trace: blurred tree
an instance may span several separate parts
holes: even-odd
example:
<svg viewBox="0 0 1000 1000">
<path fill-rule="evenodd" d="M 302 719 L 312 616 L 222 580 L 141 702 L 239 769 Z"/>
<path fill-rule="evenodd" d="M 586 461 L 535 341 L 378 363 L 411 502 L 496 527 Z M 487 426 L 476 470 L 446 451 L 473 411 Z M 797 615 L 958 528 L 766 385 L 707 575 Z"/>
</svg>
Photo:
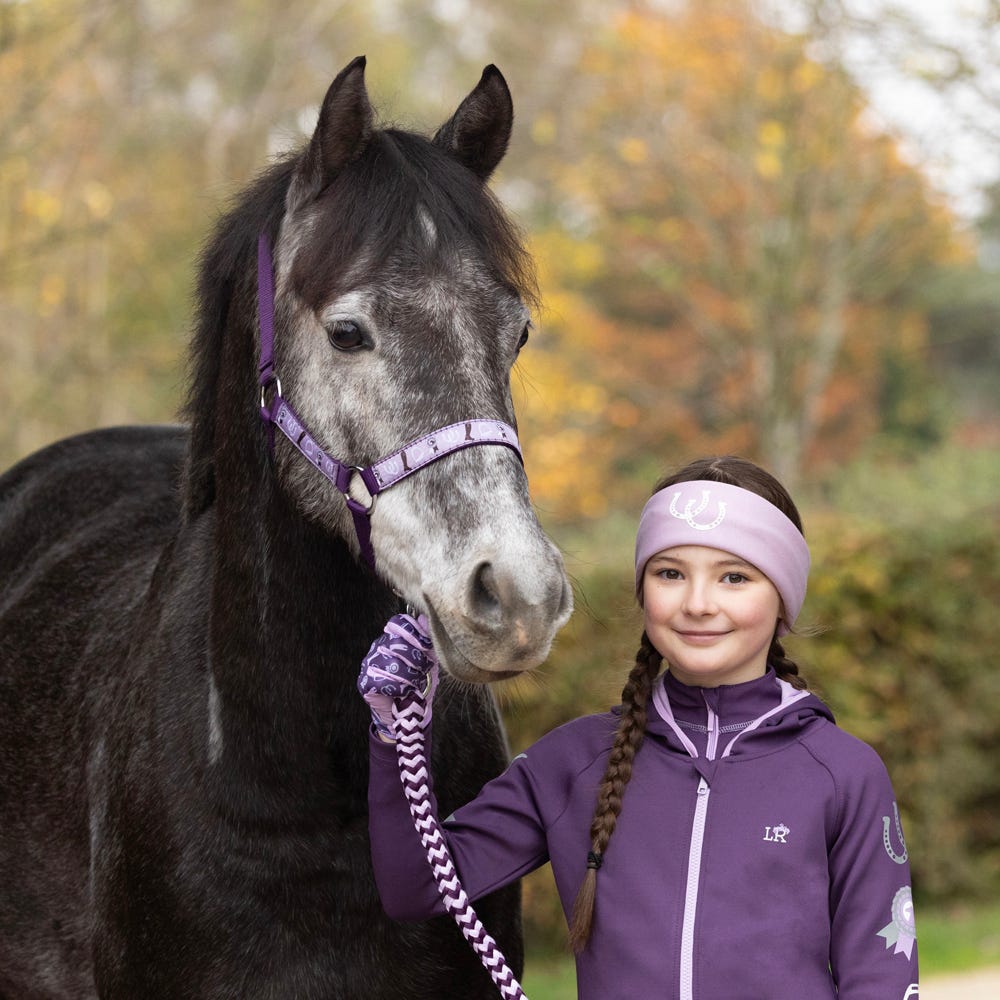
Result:
<svg viewBox="0 0 1000 1000">
<path fill-rule="evenodd" d="M 925 286 L 933 383 L 931 394 L 955 410 L 958 441 L 983 443 L 1000 441 L 1000 193 L 1000 158 L 996 155 L 1000 136 L 1000 78 L 995 71 L 1000 55 L 1000 0 L 975 0 L 959 5 L 917 5 L 897 0 L 800 0 L 793 5 L 764 3 L 776 22 L 797 18 L 817 41 L 815 49 L 827 64 L 843 66 L 875 92 L 883 127 L 895 130 L 906 149 L 954 198 L 978 245 L 978 257 L 950 263 Z M 921 112 L 904 115 L 902 109 L 916 106 Z"/>
<path fill-rule="evenodd" d="M 946 382 L 958 413 L 958 437 L 968 443 L 1000 445 L 1000 181 L 985 191 L 986 209 L 977 223 L 980 252 L 974 266 L 954 266 L 943 271 L 926 289 L 930 321 L 930 346 L 935 369 Z"/>
<path fill-rule="evenodd" d="M 246 181 L 268 156 L 299 141 L 336 70 L 378 37 L 367 6 L 342 3 L 316 5 L 300 0 L 243 0 L 209 5 L 180 0 L 165 4 L 131 0 L 41 0 L 0 5 L 0 86 L 9 97 L 0 126 L 0 346 L 9 362 L 3 374 L 5 399 L 18 418 L 0 443 L 1 465 L 62 434 L 113 422 L 169 420 L 181 397 L 181 373 L 194 255 L 230 190 Z M 395 44 L 380 61 L 380 80 L 398 83 L 409 75 L 404 46 Z"/>
<path fill-rule="evenodd" d="M 7 98 L 0 126 L 0 317 L 0 342 L 9 372 L 17 374 L 4 389 L 7 406 L 19 415 L 3 445 L 17 455 L 33 443 L 31 424 L 64 416 L 63 404 L 79 408 L 85 420 L 95 415 L 95 408 L 78 394 L 53 406 L 36 373 L 59 376 L 72 370 L 99 371 L 106 356 L 104 337 L 89 337 L 89 320 L 104 309 L 108 282 L 105 233 L 114 202 L 96 167 L 101 157 L 102 137 L 90 111 L 100 99 L 100 77 L 90 69 L 100 50 L 99 39 L 107 26 L 107 6 L 49 2 L 0 6 L 0 87 Z M 73 155 L 59 155 L 58 144 L 64 141 Z M 65 52 L 73 52 L 77 58 L 67 62 Z"/>
<path fill-rule="evenodd" d="M 759 457 L 793 488 L 805 463 L 819 454 L 843 458 L 879 425 L 880 360 L 887 357 L 917 368 L 925 359 L 926 319 L 915 293 L 943 261 L 961 256 L 951 217 L 934 199 L 923 176 L 902 160 L 892 140 L 872 128 L 861 92 L 845 74 L 809 58 L 809 38 L 782 32 L 755 19 L 745 2 L 714 0 L 663 11 L 636 3 L 583 51 L 578 85 L 566 95 L 550 136 L 551 207 L 536 236 L 549 298 L 562 308 L 552 319 L 558 353 L 578 368 L 577 381 L 602 385 L 601 410 L 569 400 L 568 419 L 587 429 L 587 451 L 597 458 L 597 478 L 581 483 L 579 467 L 566 472 L 564 501 L 575 513 L 588 492 L 607 493 L 608 472 L 627 480 L 644 467 L 641 452 L 671 453 L 678 449 L 739 450 Z M 614 435 L 616 455 L 602 443 Z M 555 418 L 566 428 L 567 407 Z"/>
</svg>

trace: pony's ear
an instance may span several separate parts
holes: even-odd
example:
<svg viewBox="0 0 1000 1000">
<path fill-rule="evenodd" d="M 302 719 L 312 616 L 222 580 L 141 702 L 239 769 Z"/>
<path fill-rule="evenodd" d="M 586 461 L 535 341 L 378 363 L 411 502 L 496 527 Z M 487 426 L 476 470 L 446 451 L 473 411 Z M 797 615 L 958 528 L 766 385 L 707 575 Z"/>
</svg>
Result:
<svg viewBox="0 0 1000 1000">
<path fill-rule="evenodd" d="M 286 209 L 291 212 L 317 197 L 343 165 L 361 155 L 371 138 L 373 126 L 373 114 L 364 79 L 366 58 L 360 55 L 339 73 L 327 91 L 313 136 L 297 167 L 291 183 L 286 201 Z"/>
<path fill-rule="evenodd" d="M 462 102 L 456 112 L 438 131 L 434 137 L 434 143 L 452 155 L 484 181 L 488 179 L 505 154 L 513 127 L 513 105 L 510 92 L 504 77 L 493 64 L 485 68 L 478 84 Z"/>
</svg>

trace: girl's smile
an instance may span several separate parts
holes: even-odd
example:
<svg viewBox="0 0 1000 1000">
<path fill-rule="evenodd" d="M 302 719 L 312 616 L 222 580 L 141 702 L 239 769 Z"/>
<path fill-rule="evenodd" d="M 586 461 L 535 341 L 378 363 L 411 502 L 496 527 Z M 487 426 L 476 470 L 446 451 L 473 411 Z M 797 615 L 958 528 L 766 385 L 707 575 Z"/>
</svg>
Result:
<svg viewBox="0 0 1000 1000">
<path fill-rule="evenodd" d="M 684 683 L 706 687 L 741 683 L 763 675 L 767 666 L 767 657 L 781 611 L 780 596 L 770 580 L 756 567 L 730 553 L 705 546 L 687 545 L 670 548 L 654 555 L 647 563 L 643 580 L 643 603 L 646 633 L 675 676 Z"/>
<path fill-rule="evenodd" d="M 708 632 L 677 630 L 677 634 L 689 643 L 701 645 L 706 645 L 719 638 L 730 633 L 728 631 Z"/>
</svg>

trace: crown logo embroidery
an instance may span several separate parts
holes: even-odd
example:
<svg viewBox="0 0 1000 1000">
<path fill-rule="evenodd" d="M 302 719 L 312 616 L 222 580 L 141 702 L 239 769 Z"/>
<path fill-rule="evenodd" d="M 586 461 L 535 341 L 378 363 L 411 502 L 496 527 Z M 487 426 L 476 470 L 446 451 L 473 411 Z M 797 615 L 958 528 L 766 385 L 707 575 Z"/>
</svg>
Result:
<svg viewBox="0 0 1000 1000">
<path fill-rule="evenodd" d="M 714 520 L 706 523 L 700 523 L 695 519 L 707 508 L 711 491 L 703 490 L 700 504 L 695 508 L 695 499 L 689 500 L 685 505 L 683 511 L 678 510 L 677 504 L 682 495 L 682 491 L 675 491 L 668 510 L 672 516 L 685 522 L 694 529 L 701 531 L 707 531 L 713 529 L 723 522 L 726 514 L 726 504 L 723 500 L 718 502 L 718 513 Z"/>
<path fill-rule="evenodd" d="M 772 842 L 786 844 L 788 835 L 791 832 L 789 827 L 782 822 L 773 827 L 766 825 L 763 840 L 767 842 Z"/>
</svg>

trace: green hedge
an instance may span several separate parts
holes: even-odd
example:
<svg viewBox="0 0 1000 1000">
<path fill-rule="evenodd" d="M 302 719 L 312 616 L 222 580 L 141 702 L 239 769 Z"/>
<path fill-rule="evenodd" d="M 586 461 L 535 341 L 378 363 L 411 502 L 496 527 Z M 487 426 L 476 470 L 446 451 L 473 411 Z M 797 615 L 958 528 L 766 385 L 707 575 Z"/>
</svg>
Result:
<svg viewBox="0 0 1000 1000">
<path fill-rule="evenodd" d="M 960 504 L 947 491 L 921 497 L 902 488 L 893 508 L 884 507 L 894 488 L 887 480 L 874 508 L 860 503 L 805 511 L 813 562 L 802 635 L 790 637 L 787 646 L 813 690 L 831 706 L 841 726 L 876 747 L 891 773 L 904 824 L 918 901 L 934 902 L 995 897 L 1000 889 L 1000 669 L 1000 503 Z M 549 661 L 533 682 L 521 681 L 504 709 L 514 749 L 519 749 L 559 723 L 616 702 L 640 635 L 641 619 L 632 599 L 629 577 L 631 529 L 623 523 L 600 530 L 592 552 L 582 544 L 568 562 L 576 574 L 577 611 L 557 641 Z M 548 872 L 528 878 L 525 885 L 526 933 L 535 950 L 561 949 L 566 931 Z"/>
</svg>

